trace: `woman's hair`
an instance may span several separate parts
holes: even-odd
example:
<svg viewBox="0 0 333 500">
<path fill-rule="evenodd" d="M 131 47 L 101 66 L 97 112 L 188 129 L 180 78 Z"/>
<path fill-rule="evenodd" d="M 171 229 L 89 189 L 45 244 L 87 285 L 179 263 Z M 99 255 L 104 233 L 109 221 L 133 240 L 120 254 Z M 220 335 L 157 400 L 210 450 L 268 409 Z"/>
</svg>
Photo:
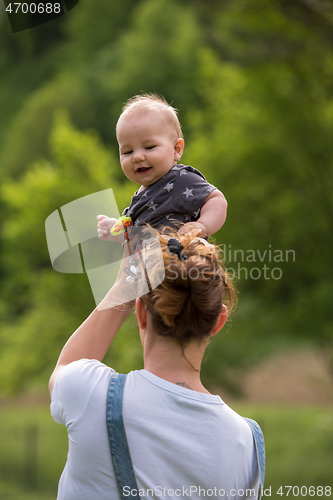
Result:
<svg viewBox="0 0 333 500">
<path fill-rule="evenodd" d="M 151 314 L 152 326 L 155 332 L 161 336 L 176 338 L 182 346 L 194 339 L 200 340 L 209 337 L 222 310 L 222 300 L 230 312 L 237 303 L 236 292 L 221 260 L 219 248 L 198 237 L 199 231 L 195 229 L 188 233 L 180 234 L 173 230 L 165 228 L 162 234 L 156 233 L 162 250 L 165 273 L 165 277 L 160 285 L 141 297 Z M 179 249 L 182 245 L 182 252 L 178 255 L 170 251 L 168 245 L 170 238 L 174 238 L 180 242 Z"/>
<path fill-rule="evenodd" d="M 124 105 L 122 109 L 122 113 L 119 118 L 124 115 L 129 115 L 135 112 L 145 112 L 153 110 L 159 112 L 160 116 L 166 120 L 176 138 L 184 138 L 178 116 L 178 110 L 169 104 L 164 97 L 153 93 L 147 93 L 145 94 L 137 95 L 130 98 Z"/>
</svg>

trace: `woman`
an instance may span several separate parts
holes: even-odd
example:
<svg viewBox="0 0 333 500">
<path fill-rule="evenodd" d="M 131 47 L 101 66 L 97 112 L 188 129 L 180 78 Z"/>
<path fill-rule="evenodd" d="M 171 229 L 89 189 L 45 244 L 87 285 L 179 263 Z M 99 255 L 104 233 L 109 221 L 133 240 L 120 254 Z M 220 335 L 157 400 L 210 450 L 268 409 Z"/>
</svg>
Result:
<svg viewBox="0 0 333 500">
<path fill-rule="evenodd" d="M 207 496 L 214 498 L 257 498 L 259 478 L 256 450 L 251 429 L 247 422 L 227 406 L 219 396 L 211 394 L 201 383 L 200 368 L 204 352 L 211 338 L 223 327 L 234 304 L 235 292 L 219 259 L 218 248 L 191 232 L 186 234 L 172 233 L 167 236 L 157 235 L 162 252 L 165 277 L 160 285 L 136 299 L 135 306 L 144 359 L 144 369 L 131 372 L 126 377 L 122 405 L 124 426 L 137 484 L 138 491 L 130 491 L 130 486 L 123 488 L 121 499 L 139 494 L 141 498 L 189 498 L 197 499 Z M 67 462 L 59 483 L 58 500 L 106 500 L 119 498 L 110 452 L 106 419 L 107 393 L 113 370 L 101 362 L 132 306 L 104 308 L 96 309 L 70 338 L 62 350 L 49 384 L 52 399 L 51 410 L 54 420 L 67 426 L 69 438 L 69 450 Z M 118 295 L 127 296 L 127 290 L 136 285 L 125 280 L 126 274 L 121 270 L 117 281 L 104 301 L 104 307 L 110 298 Z M 153 258 L 156 247 L 149 256 L 149 249 L 145 255 L 148 269 L 141 269 L 143 275 L 150 282 L 155 273 L 161 272 L 160 259 Z"/>
</svg>

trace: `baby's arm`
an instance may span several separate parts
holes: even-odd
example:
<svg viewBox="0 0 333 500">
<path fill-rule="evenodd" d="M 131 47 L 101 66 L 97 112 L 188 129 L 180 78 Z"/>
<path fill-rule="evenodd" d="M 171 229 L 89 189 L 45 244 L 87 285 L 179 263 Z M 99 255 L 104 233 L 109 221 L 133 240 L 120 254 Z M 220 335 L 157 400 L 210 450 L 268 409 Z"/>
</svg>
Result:
<svg viewBox="0 0 333 500">
<path fill-rule="evenodd" d="M 196 221 L 186 223 L 180 230 L 180 232 L 186 232 L 192 227 L 201 229 L 205 236 L 213 235 L 222 227 L 226 219 L 227 207 L 227 202 L 223 194 L 215 188 L 207 197 L 201 209 L 200 218 Z"/>
<path fill-rule="evenodd" d="M 99 215 L 97 216 L 98 224 L 98 238 L 105 241 L 117 241 L 121 244 L 124 240 L 123 234 L 122 234 L 115 236 L 111 235 L 111 229 L 117 221 L 118 220 L 114 218 L 110 218 L 105 215 Z"/>
</svg>

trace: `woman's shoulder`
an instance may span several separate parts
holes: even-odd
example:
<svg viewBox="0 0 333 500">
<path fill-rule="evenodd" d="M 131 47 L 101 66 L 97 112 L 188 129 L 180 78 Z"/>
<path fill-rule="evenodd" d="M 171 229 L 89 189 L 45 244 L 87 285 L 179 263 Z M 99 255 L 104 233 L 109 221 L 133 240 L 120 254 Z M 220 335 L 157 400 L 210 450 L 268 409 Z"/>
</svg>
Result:
<svg viewBox="0 0 333 500">
<path fill-rule="evenodd" d="M 66 423 L 69 417 L 77 416 L 81 412 L 87 401 L 91 396 L 91 394 L 96 393 L 96 387 L 103 391 L 107 385 L 113 370 L 97 360 L 91 359 L 81 359 L 64 366 L 57 376 L 52 393 L 51 404 L 51 412 L 54 419 L 60 423 Z"/>
<path fill-rule="evenodd" d="M 59 374 L 57 378 L 61 379 L 76 378 L 91 380 L 92 378 L 106 374 L 110 375 L 114 370 L 103 363 L 95 359 L 88 359 L 84 358 L 79 360 L 74 361 L 63 367 Z"/>
</svg>

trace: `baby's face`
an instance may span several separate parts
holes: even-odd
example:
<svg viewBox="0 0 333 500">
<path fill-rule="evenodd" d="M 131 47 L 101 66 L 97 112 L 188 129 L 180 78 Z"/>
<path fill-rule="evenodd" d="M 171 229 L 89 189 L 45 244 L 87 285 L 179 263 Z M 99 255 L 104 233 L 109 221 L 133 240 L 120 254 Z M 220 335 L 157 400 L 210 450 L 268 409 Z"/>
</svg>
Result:
<svg viewBox="0 0 333 500">
<path fill-rule="evenodd" d="M 164 176 L 177 162 L 181 157 L 183 150 L 184 143 L 183 139 L 178 138 L 172 133 L 171 126 L 160 115 L 158 111 L 152 110 L 146 111 L 136 112 L 131 115 L 122 115 L 118 121 L 117 130 L 117 138 L 119 146 L 121 166 L 127 178 L 136 183 L 141 184 L 144 189 L 154 183 Z"/>
</svg>

